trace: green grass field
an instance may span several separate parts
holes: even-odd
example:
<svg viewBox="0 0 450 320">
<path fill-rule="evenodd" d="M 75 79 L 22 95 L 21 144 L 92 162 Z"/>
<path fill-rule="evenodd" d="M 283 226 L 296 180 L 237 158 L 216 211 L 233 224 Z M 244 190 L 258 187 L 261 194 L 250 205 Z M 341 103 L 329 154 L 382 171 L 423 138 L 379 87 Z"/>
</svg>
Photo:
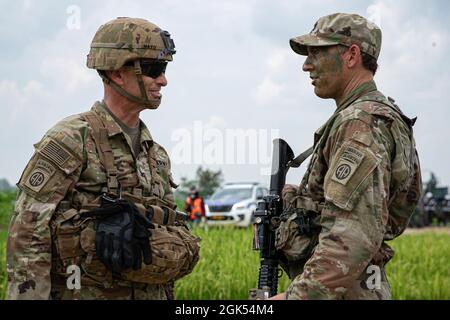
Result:
<svg viewBox="0 0 450 320">
<path fill-rule="evenodd" d="M 258 271 L 258 253 L 251 249 L 252 241 L 252 229 L 231 228 L 210 228 L 206 230 L 197 227 L 193 232 L 202 238 L 201 259 L 192 273 L 176 283 L 176 299 L 247 299 L 248 289 L 256 286 Z M 393 299 L 450 299 L 450 234 L 427 232 L 403 235 L 390 243 L 396 252 L 395 256 L 388 265 L 387 272 L 391 286 Z M 7 228 L 12 207 L 13 193 L 5 195 L 0 194 L 0 299 L 4 299 L 7 281 L 5 267 Z M 289 284 L 289 280 L 284 274 L 279 283 L 279 291 L 284 291 Z"/>
<path fill-rule="evenodd" d="M 192 274 L 178 281 L 176 287 L 177 299 L 246 299 L 249 288 L 255 287 L 258 275 L 258 253 L 251 250 L 252 229 L 241 229 L 227 228 L 225 229 L 211 229 L 207 232 L 198 228 L 194 232 L 202 238 L 201 259 Z M 389 263 L 387 267 L 387 274 L 391 286 L 393 299 L 450 299 L 450 270 L 449 266 L 450 256 L 450 234 L 423 233 L 422 234 L 404 235 L 390 243 L 396 252 L 395 256 Z M 290 281 L 284 274 L 279 283 L 279 292 L 284 291 Z"/>
<path fill-rule="evenodd" d="M 393 299 L 450 299 L 450 234 L 427 232 L 419 234 L 413 234 L 403 235 L 392 242 L 392 246 L 397 253 L 387 267 L 387 273 L 393 294 Z"/>
<path fill-rule="evenodd" d="M 9 220 L 13 211 L 13 201 L 15 200 L 16 192 L 4 192 L 0 194 L 0 300 L 5 299 L 5 292 L 7 287 L 6 268 L 6 249 L 7 229 L 9 224 Z"/>
<path fill-rule="evenodd" d="M 6 266 L 6 245 L 7 231 L 5 230 L 0 230 L 0 300 L 1 300 L 5 299 L 5 295 L 7 287 Z"/>
</svg>

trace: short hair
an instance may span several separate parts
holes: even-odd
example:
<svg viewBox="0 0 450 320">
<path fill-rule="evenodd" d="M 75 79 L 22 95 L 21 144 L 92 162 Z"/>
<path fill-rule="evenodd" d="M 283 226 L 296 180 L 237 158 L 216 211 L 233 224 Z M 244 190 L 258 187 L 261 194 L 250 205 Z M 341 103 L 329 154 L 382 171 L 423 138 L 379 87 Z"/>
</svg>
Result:
<svg viewBox="0 0 450 320">
<path fill-rule="evenodd" d="M 378 66 L 377 59 L 374 57 L 362 51 L 361 50 L 361 55 L 363 67 L 368 70 L 369 70 L 374 76 L 376 72 L 378 68 Z M 338 49 L 341 54 L 348 50 L 349 47 L 342 45 L 338 45 Z"/>
<path fill-rule="evenodd" d="M 366 53 L 362 52 L 362 63 L 364 67 L 368 70 L 372 72 L 372 73 L 374 76 L 376 72 L 378 68 L 378 66 L 377 59 L 374 57 Z"/>
</svg>

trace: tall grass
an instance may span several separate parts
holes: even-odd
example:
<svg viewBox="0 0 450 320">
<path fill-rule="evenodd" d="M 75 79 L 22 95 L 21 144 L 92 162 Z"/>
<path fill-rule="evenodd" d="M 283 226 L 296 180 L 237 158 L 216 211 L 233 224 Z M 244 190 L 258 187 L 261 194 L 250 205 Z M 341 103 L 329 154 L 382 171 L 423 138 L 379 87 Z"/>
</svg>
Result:
<svg viewBox="0 0 450 320">
<path fill-rule="evenodd" d="M 252 234 L 252 229 L 236 229 L 230 228 L 205 230 L 198 228 L 193 231 L 202 238 L 201 259 L 192 273 L 176 283 L 176 293 L 177 299 L 247 299 L 248 289 L 256 287 L 258 274 L 258 253 L 251 250 Z M 396 251 L 394 258 L 389 262 L 386 270 L 391 287 L 393 299 L 450 299 L 450 270 L 449 266 L 450 256 L 450 235 L 444 234 L 425 233 L 414 235 L 404 235 L 390 243 Z M 289 284 L 289 280 L 284 274 L 279 283 L 279 292 L 284 291 Z"/>
<path fill-rule="evenodd" d="M 13 210 L 13 206 L 16 195 L 16 191 L 11 191 L 9 192 L 0 192 L 0 231 L 5 229 L 8 226 L 10 218 L 12 214 Z"/>
<path fill-rule="evenodd" d="M 0 192 L 0 300 L 5 298 L 6 290 L 7 286 L 6 265 L 6 248 L 7 230 L 9 223 L 9 221 L 13 211 L 13 204 L 16 194 L 15 190 L 10 192 Z"/>
<path fill-rule="evenodd" d="M 450 299 L 450 235 L 446 234 L 439 234 L 431 233 L 404 235 L 393 241 L 392 246 L 397 253 L 394 257 L 392 261 L 388 263 L 386 270 L 393 294 L 394 299 Z"/>
<path fill-rule="evenodd" d="M 258 274 L 258 253 L 251 250 L 251 235 L 248 230 L 244 229 L 222 228 L 210 228 L 208 232 L 200 228 L 196 228 L 195 233 L 202 238 L 201 257 L 199 262 L 191 274 L 176 283 L 176 288 L 177 298 L 182 299 L 245 299 L 248 293 L 249 284 L 255 285 L 255 278 Z"/>
<path fill-rule="evenodd" d="M 5 230 L 0 230 L 0 300 L 1 300 L 5 299 L 6 295 L 7 284 L 6 267 L 6 245 L 7 231 Z"/>
</svg>

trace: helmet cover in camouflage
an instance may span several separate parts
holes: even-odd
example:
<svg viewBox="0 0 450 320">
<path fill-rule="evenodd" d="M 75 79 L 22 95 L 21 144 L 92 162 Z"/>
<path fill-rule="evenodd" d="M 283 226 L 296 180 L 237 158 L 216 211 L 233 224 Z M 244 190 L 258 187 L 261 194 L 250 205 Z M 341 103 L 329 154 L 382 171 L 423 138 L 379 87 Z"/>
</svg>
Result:
<svg viewBox="0 0 450 320">
<path fill-rule="evenodd" d="M 138 103 L 152 109 L 157 109 L 161 102 L 162 95 L 158 98 L 149 98 L 146 91 L 142 77 L 142 71 L 139 62 L 140 59 L 151 59 L 167 61 L 173 61 L 172 55 L 175 54 L 175 45 L 168 32 L 162 30 L 154 24 L 144 19 L 137 18 L 119 17 L 100 26 L 92 41 L 90 51 L 87 57 L 87 64 L 88 68 L 96 69 L 105 83 L 110 86 L 120 94 L 133 102 Z M 108 78 L 104 71 L 109 70 L 118 70 L 129 61 L 134 61 L 135 72 L 137 81 L 139 85 L 141 96 L 132 95 L 116 83 Z"/>
<path fill-rule="evenodd" d="M 303 35 L 290 39 L 290 46 L 295 52 L 301 55 L 308 55 L 307 46 L 329 46 L 341 44 L 341 45 L 350 46 L 356 43 L 362 51 L 377 59 L 381 50 L 382 34 L 380 29 L 376 24 L 357 14 L 335 13 L 320 18 L 315 24 L 313 29 L 309 34 Z"/>
<path fill-rule="evenodd" d="M 124 65 L 127 61 L 139 59 L 154 59 L 172 61 L 172 55 L 176 53 L 174 43 L 167 31 L 163 31 L 156 25 L 144 19 L 120 17 L 106 23 L 99 28 L 92 41 L 90 51 L 87 57 L 87 64 L 88 68 L 100 70 L 117 70 Z"/>
</svg>

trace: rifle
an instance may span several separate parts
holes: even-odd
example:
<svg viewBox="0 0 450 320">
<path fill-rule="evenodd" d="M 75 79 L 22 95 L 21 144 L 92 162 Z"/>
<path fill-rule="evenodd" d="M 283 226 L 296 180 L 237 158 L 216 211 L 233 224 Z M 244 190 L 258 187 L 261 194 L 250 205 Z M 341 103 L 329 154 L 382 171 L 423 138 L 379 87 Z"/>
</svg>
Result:
<svg viewBox="0 0 450 320">
<path fill-rule="evenodd" d="M 258 289 L 251 289 L 249 292 L 249 299 L 252 300 L 266 299 L 277 294 L 277 290 L 279 274 L 278 261 L 275 245 L 275 231 L 274 222 L 281 214 L 283 210 L 283 205 L 281 195 L 285 182 L 290 163 L 294 160 L 294 154 L 287 142 L 282 139 L 273 139 L 274 150 L 273 148 L 270 188 L 269 194 L 260 201 L 254 213 L 255 220 L 254 227 L 253 250 L 260 250 L 260 265 L 258 281 Z"/>
</svg>

